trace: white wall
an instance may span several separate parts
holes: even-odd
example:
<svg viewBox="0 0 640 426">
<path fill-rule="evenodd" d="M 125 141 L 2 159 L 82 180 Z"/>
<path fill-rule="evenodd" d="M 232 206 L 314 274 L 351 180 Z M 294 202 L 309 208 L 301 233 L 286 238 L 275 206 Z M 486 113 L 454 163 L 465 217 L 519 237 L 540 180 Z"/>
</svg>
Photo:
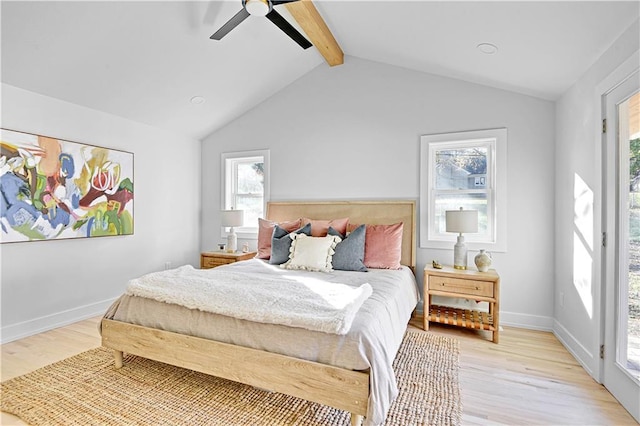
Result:
<svg viewBox="0 0 640 426">
<path fill-rule="evenodd" d="M 612 72 L 640 48 L 639 25 L 637 20 L 562 97 L 557 103 L 556 157 L 555 234 L 556 256 L 554 319 L 554 332 L 594 377 L 598 377 L 601 321 L 600 309 L 601 291 L 599 278 L 600 268 L 601 202 L 602 198 L 601 179 L 602 156 L 600 137 L 600 111 L 598 87 Z M 593 221 L 591 227 L 593 250 L 587 250 L 592 256 L 591 263 L 579 264 L 574 259 L 574 253 L 580 253 L 582 243 L 574 244 L 574 237 L 582 235 L 574 223 L 575 214 L 581 214 L 574 211 L 574 182 L 582 180 L 593 194 Z M 585 280 L 580 279 L 580 274 L 585 274 Z M 578 289 L 584 289 L 582 297 Z"/>
<path fill-rule="evenodd" d="M 134 235 L 129 236 L 4 244 L 0 246 L 1 278 L 1 308 L 2 342 L 11 340 L 91 316 L 102 314 L 108 306 L 123 290 L 128 280 L 139 275 L 164 268 L 166 261 L 175 266 L 187 263 L 199 265 L 200 175 L 200 142 L 163 131 L 152 127 L 3 84 L 2 89 L 2 128 L 51 136 L 71 141 L 134 152 Z"/>
<path fill-rule="evenodd" d="M 202 156 L 203 166 L 203 208 L 202 249 L 211 249 L 221 240 L 218 212 L 220 205 L 220 153 L 225 152 L 269 148 L 271 152 L 271 200 L 352 199 L 419 199 L 419 135 L 503 127 L 508 128 L 508 252 L 494 254 L 494 266 L 502 277 L 502 318 L 505 323 L 529 327 L 548 329 L 552 327 L 554 248 L 553 244 L 554 198 L 554 103 L 518 94 L 346 56 L 344 65 L 331 68 L 321 65 L 252 110 L 204 140 Z M 418 277 L 421 281 L 424 264 L 434 259 L 451 263 L 453 251 L 419 249 L 418 254 Z"/>
</svg>

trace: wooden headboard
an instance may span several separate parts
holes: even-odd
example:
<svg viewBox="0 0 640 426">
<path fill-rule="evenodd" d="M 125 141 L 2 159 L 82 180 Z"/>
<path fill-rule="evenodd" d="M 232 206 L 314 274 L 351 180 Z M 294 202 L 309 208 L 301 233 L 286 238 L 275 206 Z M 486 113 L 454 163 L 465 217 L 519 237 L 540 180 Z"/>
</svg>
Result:
<svg viewBox="0 0 640 426">
<path fill-rule="evenodd" d="M 403 232 L 401 263 L 415 270 L 416 258 L 416 204 L 414 200 L 390 200 L 388 201 L 302 201 L 268 202 L 266 218 L 273 221 L 278 221 L 294 220 L 301 217 L 306 217 L 312 219 L 334 219 L 348 217 L 351 224 L 392 224 L 400 222 L 404 223 Z"/>
</svg>

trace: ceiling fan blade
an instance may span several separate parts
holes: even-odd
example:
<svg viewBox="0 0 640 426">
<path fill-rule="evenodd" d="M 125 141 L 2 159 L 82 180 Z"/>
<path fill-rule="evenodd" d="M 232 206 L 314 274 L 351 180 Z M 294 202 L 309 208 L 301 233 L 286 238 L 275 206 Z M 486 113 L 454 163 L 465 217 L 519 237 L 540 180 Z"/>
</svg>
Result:
<svg viewBox="0 0 640 426">
<path fill-rule="evenodd" d="M 300 0 L 272 0 L 271 2 L 273 6 L 294 2 Z"/>
<path fill-rule="evenodd" d="M 243 21 L 250 15 L 244 7 L 228 21 L 217 31 L 209 38 L 211 39 L 220 40 L 233 29 Z"/>
<path fill-rule="evenodd" d="M 313 45 L 285 19 L 274 9 L 273 9 L 265 16 L 270 20 L 290 37 L 304 49 L 307 49 Z"/>
</svg>

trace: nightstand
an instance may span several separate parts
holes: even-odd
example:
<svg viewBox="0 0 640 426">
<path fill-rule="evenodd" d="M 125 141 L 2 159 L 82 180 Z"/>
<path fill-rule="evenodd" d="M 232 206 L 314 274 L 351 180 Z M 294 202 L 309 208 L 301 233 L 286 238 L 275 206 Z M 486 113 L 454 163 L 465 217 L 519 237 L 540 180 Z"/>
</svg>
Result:
<svg viewBox="0 0 640 426">
<path fill-rule="evenodd" d="M 205 252 L 201 253 L 201 260 L 200 265 L 201 269 L 208 269 L 227 264 L 250 259 L 255 257 L 257 253 L 255 252 L 249 252 L 245 253 L 239 252 L 231 253 L 221 252 Z"/>
<path fill-rule="evenodd" d="M 424 308 L 423 329 L 428 330 L 429 322 L 448 324 L 467 328 L 491 331 L 494 343 L 499 343 L 499 289 L 500 279 L 496 271 L 492 269 L 486 272 L 480 272 L 473 270 L 460 270 L 445 266 L 440 270 L 427 265 L 424 270 L 423 292 L 424 296 Z M 433 295 L 456 298 L 461 298 L 478 301 L 489 302 L 489 312 L 461 309 L 443 306 L 432 305 L 431 300 Z"/>
</svg>

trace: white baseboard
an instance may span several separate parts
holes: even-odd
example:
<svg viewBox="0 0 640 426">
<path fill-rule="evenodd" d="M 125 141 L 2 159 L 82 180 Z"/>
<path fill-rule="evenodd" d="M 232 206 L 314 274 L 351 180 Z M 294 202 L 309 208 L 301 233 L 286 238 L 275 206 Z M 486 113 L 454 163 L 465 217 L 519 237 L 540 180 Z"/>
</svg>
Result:
<svg viewBox="0 0 640 426">
<path fill-rule="evenodd" d="M 529 329 L 543 331 L 552 331 L 553 327 L 554 319 L 551 317 L 544 316 L 500 311 L 500 323 L 502 326 L 506 326 Z"/>
<path fill-rule="evenodd" d="M 3 344 L 46 331 L 71 324 L 85 319 L 104 314 L 108 308 L 116 299 L 114 298 L 63 311 L 15 324 L 8 325 L 0 327 L 0 343 Z"/>
<path fill-rule="evenodd" d="M 553 332 L 556 337 L 563 345 L 581 365 L 593 379 L 600 383 L 597 372 L 599 362 L 598 357 L 581 344 L 566 328 L 556 320 L 554 320 L 553 328 Z"/>
</svg>

